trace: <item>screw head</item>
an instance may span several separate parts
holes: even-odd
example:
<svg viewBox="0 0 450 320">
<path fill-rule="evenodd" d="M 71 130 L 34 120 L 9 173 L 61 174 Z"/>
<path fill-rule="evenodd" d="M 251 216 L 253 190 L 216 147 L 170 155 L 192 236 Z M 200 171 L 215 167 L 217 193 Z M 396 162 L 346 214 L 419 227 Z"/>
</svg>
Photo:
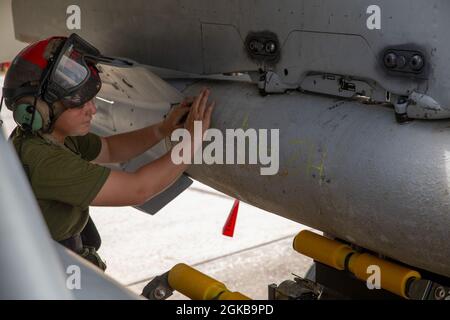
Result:
<svg viewBox="0 0 450 320">
<path fill-rule="evenodd" d="M 421 55 L 417 54 L 413 56 L 410 61 L 409 64 L 412 70 L 416 71 L 420 71 L 424 66 L 425 63 L 423 58 Z"/>
<path fill-rule="evenodd" d="M 265 49 L 267 53 L 271 53 L 271 54 L 275 52 L 277 49 L 277 47 L 275 43 L 271 41 L 267 43 Z"/>
<path fill-rule="evenodd" d="M 155 299 L 160 300 L 161 300 L 166 296 L 166 292 L 164 288 L 160 287 L 157 287 L 154 292 L 154 295 Z"/>
<path fill-rule="evenodd" d="M 387 68 L 393 68 L 397 67 L 397 60 L 398 58 L 396 54 L 392 52 L 391 53 L 387 53 L 384 58 L 384 63 Z"/>
<path fill-rule="evenodd" d="M 444 288 L 440 286 L 435 289 L 434 295 L 436 300 L 443 300 L 446 296 L 446 292 Z"/>
</svg>

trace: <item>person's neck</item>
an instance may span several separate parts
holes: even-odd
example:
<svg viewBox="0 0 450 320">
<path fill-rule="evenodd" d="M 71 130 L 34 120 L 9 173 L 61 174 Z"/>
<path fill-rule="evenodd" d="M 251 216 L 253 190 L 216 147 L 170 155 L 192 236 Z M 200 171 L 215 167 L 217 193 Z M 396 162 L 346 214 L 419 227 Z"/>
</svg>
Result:
<svg viewBox="0 0 450 320">
<path fill-rule="evenodd" d="M 51 134 L 52 137 L 58 142 L 62 144 L 64 144 L 65 140 L 67 136 L 67 135 L 56 130 L 54 130 Z"/>
</svg>

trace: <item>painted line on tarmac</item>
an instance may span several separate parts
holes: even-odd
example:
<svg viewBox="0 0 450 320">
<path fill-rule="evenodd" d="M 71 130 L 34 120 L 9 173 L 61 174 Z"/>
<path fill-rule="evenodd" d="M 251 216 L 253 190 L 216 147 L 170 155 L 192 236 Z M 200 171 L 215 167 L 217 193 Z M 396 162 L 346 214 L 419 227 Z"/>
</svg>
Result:
<svg viewBox="0 0 450 320">
<path fill-rule="evenodd" d="M 206 260 L 191 265 L 189 266 L 195 267 L 209 263 L 217 261 L 221 259 L 226 258 L 246 252 L 256 249 L 257 249 L 279 242 L 289 239 L 293 239 L 298 233 L 288 235 L 277 239 L 247 248 L 230 253 Z M 124 285 L 127 287 L 138 285 L 149 281 L 162 274 L 160 274 L 140 280 Z M 305 230 L 314 230 L 312 229 L 306 228 Z"/>
</svg>

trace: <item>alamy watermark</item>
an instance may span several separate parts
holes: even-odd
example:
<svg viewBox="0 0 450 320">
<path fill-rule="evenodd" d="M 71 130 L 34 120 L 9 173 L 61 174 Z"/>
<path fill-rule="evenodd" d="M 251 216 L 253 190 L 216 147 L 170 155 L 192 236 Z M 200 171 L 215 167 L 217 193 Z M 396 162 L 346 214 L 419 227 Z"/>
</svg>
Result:
<svg viewBox="0 0 450 320">
<path fill-rule="evenodd" d="M 279 170 L 279 129 L 271 129 L 269 134 L 269 130 L 265 129 L 255 130 L 257 129 L 227 129 L 224 136 L 223 132 L 217 129 L 208 129 L 203 136 L 202 121 L 195 121 L 194 126 L 194 137 L 192 137 L 190 132 L 186 129 L 178 129 L 174 131 L 171 137 L 172 142 L 180 142 L 172 148 L 171 158 L 174 164 L 205 164 L 210 165 L 217 164 L 221 165 L 225 164 L 252 165 L 261 165 L 260 172 L 261 175 L 276 175 Z M 203 148 L 203 142 L 210 142 L 207 146 Z M 192 160 L 193 150 L 197 150 Z"/>
<path fill-rule="evenodd" d="M 381 30 L 381 10 L 380 6 L 376 5 L 371 5 L 367 8 L 366 13 L 370 15 L 367 20 L 366 24 L 368 29 L 371 30 Z"/>
<path fill-rule="evenodd" d="M 367 278 L 366 282 L 367 288 L 370 290 L 380 290 L 381 288 L 381 268 L 377 265 L 369 265 L 366 274 L 371 275 Z"/>
<path fill-rule="evenodd" d="M 67 17 L 66 22 L 66 26 L 68 30 L 81 30 L 81 8 L 77 5 L 72 5 L 68 6 L 66 11 Z"/>
<path fill-rule="evenodd" d="M 81 30 L 81 9 L 79 5 L 72 4 L 67 7 L 66 14 L 67 14 L 66 25 L 68 30 Z M 378 5 L 371 5 L 367 7 L 366 12 L 369 16 L 366 21 L 366 27 L 370 30 L 381 30 L 381 7 Z"/>
<path fill-rule="evenodd" d="M 66 270 L 66 273 L 68 276 L 66 280 L 66 286 L 68 290 L 81 290 L 81 270 L 79 266 L 75 265 L 69 265 Z"/>
</svg>

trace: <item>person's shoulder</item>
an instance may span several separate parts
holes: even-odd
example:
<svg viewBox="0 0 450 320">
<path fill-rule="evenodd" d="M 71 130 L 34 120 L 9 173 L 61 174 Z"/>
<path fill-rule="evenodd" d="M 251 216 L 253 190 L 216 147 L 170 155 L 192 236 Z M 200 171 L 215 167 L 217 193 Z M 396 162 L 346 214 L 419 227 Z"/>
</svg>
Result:
<svg viewBox="0 0 450 320">
<path fill-rule="evenodd" d="M 55 145 L 36 135 L 23 137 L 21 141 L 14 142 L 17 151 L 23 163 L 29 165 L 38 163 L 46 158 L 53 157 L 57 154 L 63 151 L 61 148 Z"/>
<path fill-rule="evenodd" d="M 45 140 L 38 136 L 33 134 L 27 134 L 23 132 L 17 131 L 13 133 L 11 137 L 11 141 L 13 145 L 17 151 L 23 151 L 26 149 L 32 149 L 33 151 L 50 146 Z"/>
<path fill-rule="evenodd" d="M 43 139 L 37 136 L 30 136 L 28 137 L 24 137 L 23 140 L 24 145 L 28 147 L 35 148 L 39 147 L 40 148 L 50 148 L 51 146 L 51 144 L 47 142 Z"/>
</svg>

